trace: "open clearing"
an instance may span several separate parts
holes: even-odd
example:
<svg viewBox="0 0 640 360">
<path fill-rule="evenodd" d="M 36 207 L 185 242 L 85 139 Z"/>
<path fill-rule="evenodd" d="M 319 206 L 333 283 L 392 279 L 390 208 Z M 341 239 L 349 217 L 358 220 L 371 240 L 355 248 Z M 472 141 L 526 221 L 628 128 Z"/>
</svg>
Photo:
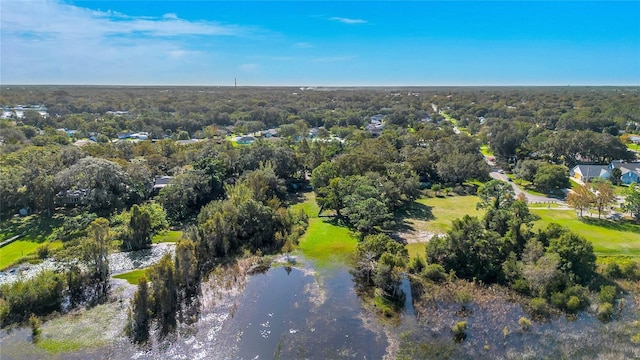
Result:
<svg viewBox="0 0 640 360">
<path fill-rule="evenodd" d="M 16 240 L 0 249 L 0 270 L 4 269 L 15 263 L 15 262 L 24 257 L 28 257 L 34 255 L 38 247 L 45 244 L 49 246 L 50 250 L 54 250 L 62 247 L 62 242 L 58 241 L 45 243 L 41 243 L 24 240 Z"/>
<path fill-rule="evenodd" d="M 417 200 L 400 214 L 404 219 L 403 229 L 397 234 L 407 242 L 407 247 L 410 258 L 419 255 L 424 258 L 426 243 L 433 235 L 444 234 L 450 229 L 452 221 L 465 215 L 476 216 L 481 216 L 484 211 L 476 209 L 476 205 L 479 201 L 479 198 L 475 196 L 448 196 L 444 197 L 421 198 Z"/>
<path fill-rule="evenodd" d="M 173 243 L 177 242 L 181 239 L 182 235 L 182 231 L 168 230 L 155 235 L 152 240 L 152 243 L 156 243 L 169 242 Z"/>
<path fill-rule="evenodd" d="M 112 276 L 115 278 L 123 279 L 133 285 L 138 285 L 139 279 L 144 275 L 146 275 L 147 268 L 142 268 L 144 269 L 138 269 L 128 272 Z"/>
<path fill-rule="evenodd" d="M 306 199 L 303 203 L 294 205 L 294 208 L 302 208 L 309 217 L 309 225 L 305 234 L 300 238 L 299 247 L 303 252 L 306 258 L 316 261 L 319 267 L 330 266 L 331 264 L 348 262 L 356 248 L 357 242 L 356 238 L 347 227 L 338 225 L 334 223 L 334 218 L 326 217 L 318 217 L 319 208 L 315 201 L 315 193 L 305 193 Z"/>
</svg>

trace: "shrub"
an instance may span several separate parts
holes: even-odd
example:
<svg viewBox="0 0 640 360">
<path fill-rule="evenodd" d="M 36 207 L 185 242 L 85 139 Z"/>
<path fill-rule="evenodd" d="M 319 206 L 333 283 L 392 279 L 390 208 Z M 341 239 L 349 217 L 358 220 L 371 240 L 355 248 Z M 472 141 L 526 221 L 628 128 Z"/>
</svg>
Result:
<svg viewBox="0 0 640 360">
<path fill-rule="evenodd" d="M 537 298 L 533 298 L 530 302 L 530 308 L 533 315 L 538 316 L 543 316 L 547 314 L 547 303 L 545 299 L 544 298 L 536 297 Z"/>
<path fill-rule="evenodd" d="M 556 292 L 552 294 L 550 299 L 553 306 L 562 310 L 567 303 L 567 299 L 564 293 L 558 292 Z"/>
<path fill-rule="evenodd" d="M 418 274 L 422 272 L 425 268 L 426 267 L 426 263 L 424 259 L 419 256 L 415 256 L 417 257 L 412 258 L 410 263 L 409 266 L 409 272 L 414 274 Z"/>
<path fill-rule="evenodd" d="M 580 299 L 576 296 L 570 296 L 566 304 L 566 310 L 570 312 L 574 312 L 578 311 L 581 307 L 581 303 Z"/>
<path fill-rule="evenodd" d="M 601 304 L 598 307 L 597 315 L 599 319 L 603 321 L 607 321 L 611 319 L 612 315 L 613 315 L 614 309 L 613 305 L 610 303 L 606 302 Z"/>
<path fill-rule="evenodd" d="M 4 303 L 2 311 L 0 311 L 0 322 L 3 326 L 15 322 L 20 322 L 26 320 L 30 314 L 40 315 L 44 315 L 60 309 L 63 299 L 64 280 L 62 276 L 51 271 L 44 271 L 33 278 L 5 285 L 0 288 L 0 293 Z"/>
<path fill-rule="evenodd" d="M 466 338 L 467 322 L 465 321 L 460 321 L 455 323 L 453 327 L 451 329 L 453 333 L 454 337 L 455 340 L 459 342 L 464 340 Z"/>
<path fill-rule="evenodd" d="M 473 299 L 473 294 L 469 291 L 466 289 L 459 289 L 455 294 L 455 300 L 456 302 L 464 305 L 470 303 Z"/>
<path fill-rule="evenodd" d="M 522 331 L 527 331 L 531 329 L 532 323 L 528 318 L 524 317 L 520 317 L 518 321 L 519 326 Z"/>
<path fill-rule="evenodd" d="M 29 325 L 31 329 L 32 337 L 32 342 L 35 343 L 40 339 L 41 331 L 42 333 L 41 326 L 41 322 L 39 318 L 35 315 L 31 314 L 29 318 Z"/>
<path fill-rule="evenodd" d="M 600 291 L 598 295 L 598 299 L 600 303 L 609 303 L 613 304 L 614 301 L 617 294 L 617 291 L 616 286 L 602 286 L 600 287 Z"/>
<path fill-rule="evenodd" d="M 36 251 L 38 258 L 43 259 L 45 259 L 49 257 L 50 255 L 50 248 L 48 244 L 43 244 L 38 247 Z"/>
<path fill-rule="evenodd" d="M 529 295 L 530 293 L 530 288 L 529 284 L 527 280 L 522 278 L 519 278 L 513 282 L 511 286 L 513 290 L 521 294 L 525 295 Z"/>
<path fill-rule="evenodd" d="M 622 273 L 620 268 L 618 264 L 614 262 L 613 262 L 606 264 L 602 272 L 605 277 L 612 279 L 616 279 L 621 277 Z"/>
<path fill-rule="evenodd" d="M 446 280 L 447 275 L 444 269 L 441 265 L 437 264 L 430 264 L 425 267 L 425 268 L 422 274 L 427 279 L 428 279 L 437 283 Z"/>
</svg>

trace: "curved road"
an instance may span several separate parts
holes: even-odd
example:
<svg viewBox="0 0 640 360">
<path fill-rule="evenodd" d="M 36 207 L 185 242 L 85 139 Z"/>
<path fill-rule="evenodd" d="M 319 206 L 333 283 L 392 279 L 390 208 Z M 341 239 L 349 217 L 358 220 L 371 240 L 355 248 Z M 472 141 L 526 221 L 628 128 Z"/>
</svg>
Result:
<svg viewBox="0 0 640 360">
<path fill-rule="evenodd" d="M 496 171 L 489 173 L 492 178 L 504 181 L 510 183 L 514 190 L 516 197 L 522 192 L 527 197 L 528 203 L 545 203 L 554 202 L 560 205 L 566 205 L 563 201 L 559 199 L 536 195 L 531 194 L 526 192 L 521 189 L 513 182 L 508 181 L 508 177 L 504 174 L 500 173 Z"/>
</svg>

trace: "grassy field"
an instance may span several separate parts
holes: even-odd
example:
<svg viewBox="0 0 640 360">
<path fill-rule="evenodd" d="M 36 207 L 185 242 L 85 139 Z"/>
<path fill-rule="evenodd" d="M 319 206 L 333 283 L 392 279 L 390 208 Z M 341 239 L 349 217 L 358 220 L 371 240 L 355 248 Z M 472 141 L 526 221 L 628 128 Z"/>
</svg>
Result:
<svg viewBox="0 0 640 360">
<path fill-rule="evenodd" d="M 174 243 L 180 240 L 182 236 L 182 232 L 178 231 L 168 230 L 155 235 L 152 240 L 153 243 L 160 243 L 167 242 Z"/>
<path fill-rule="evenodd" d="M 454 196 L 450 197 L 443 197 L 423 198 L 419 199 L 410 207 L 400 214 L 404 219 L 404 228 L 400 235 L 410 243 L 407 246 L 411 258 L 418 254 L 424 258 L 425 242 L 416 242 L 424 234 L 445 234 L 451 227 L 452 221 L 465 215 L 480 216 L 483 214 L 483 210 L 477 210 L 475 205 L 479 202 L 479 198 L 475 196 Z"/>
<path fill-rule="evenodd" d="M 21 240 L 17 240 L 6 246 L 0 248 L 0 269 L 3 269 L 12 264 L 21 258 L 35 252 L 36 250 L 41 244 L 34 242 Z"/>
<path fill-rule="evenodd" d="M 482 145 L 480 148 L 481 153 L 485 156 L 494 156 L 494 154 L 491 150 L 489 146 L 490 145 Z"/>
<path fill-rule="evenodd" d="M 315 195 L 307 192 L 305 201 L 294 206 L 294 208 L 303 208 L 309 217 L 309 226 L 306 233 L 301 238 L 299 244 L 299 248 L 304 253 L 305 257 L 314 261 L 320 266 L 329 266 L 334 262 L 343 263 L 348 262 L 355 249 L 357 244 L 357 240 L 347 227 L 337 225 L 332 222 L 333 218 L 325 217 L 320 218 L 317 216 L 319 208 L 315 201 Z"/>
<path fill-rule="evenodd" d="M 535 224 L 535 229 L 543 228 L 552 222 L 565 226 L 593 243 L 595 252 L 600 256 L 627 256 L 640 257 L 640 224 L 629 222 L 618 223 L 605 220 L 591 219 L 579 219 L 573 210 L 546 210 L 546 205 L 544 209 L 532 209 L 531 212 L 541 217 Z M 473 216 L 482 216 L 483 210 L 476 210 L 475 205 L 478 201 L 477 197 L 468 196 L 464 197 L 424 198 L 414 202 L 413 213 L 406 214 L 405 223 L 407 230 L 401 233 L 403 237 L 411 242 L 412 237 L 419 237 L 421 233 L 444 234 L 451 226 L 451 221 L 467 214 Z M 425 243 L 409 243 L 407 248 L 411 257 L 418 255 L 424 257 Z"/>
<path fill-rule="evenodd" d="M 46 244 L 49 246 L 50 250 L 55 250 L 62 247 L 62 242 L 58 241 L 46 243 L 41 243 L 25 240 L 18 240 L 1 248 L 0 249 L 0 270 L 7 268 L 23 257 L 35 257 L 35 253 L 39 246 Z"/>
<path fill-rule="evenodd" d="M 595 252 L 600 256 L 629 256 L 640 257 L 640 225 L 629 222 L 614 222 L 589 218 L 585 219 L 580 219 L 573 210 L 541 210 L 535 209 L 531 211 L 542 218 L 535 222 L 534 230 L 541 228 L 552 222 L 565 226 L 574 232 L 582 236 L 593 243 Z"/>
<path fill-rule="evenodd" d="M 128 281 L 130 284 L 137 285 L 139 281 L 140 278 L 144 275 L 146 275 L 146 268 L 142 269 L 139 269 L 128 272 L 112 276 L 115 278 L 123 279 Z"/>
</svg>

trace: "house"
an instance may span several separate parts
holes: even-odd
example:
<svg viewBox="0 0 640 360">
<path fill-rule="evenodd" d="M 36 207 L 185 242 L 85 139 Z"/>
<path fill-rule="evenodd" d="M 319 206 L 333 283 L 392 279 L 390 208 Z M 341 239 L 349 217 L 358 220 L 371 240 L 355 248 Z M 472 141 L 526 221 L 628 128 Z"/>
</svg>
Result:
<svg viewBox="0 0 640 360">
<path fill-rule="evenodd" d="M 377 114 L 370 117 L 370 123 L 373 124 L 380 124 L 382 121 L 384 117 L 384 115 L 382 114 Z"/>
<path fill-rule="evenodd" d="M 583 165 L 578 165 L 571 169 L 570 174 L 573 178 L 579 181 L 583 182 L 587 182 L 594 178 L 598 178 L 607 179 L 611 176 L 610 169 L 608 165 Z"/>
<path fill-rule="evenodd" d="M 251 144 L 257 140 L 257 138 L 253 136 L 240 136 L 235 139 L 238 144 L 245 145 Z"/>
<path fill-rule="evenodd" d="M 87 203 L 89 199 L 90 191 L 89 189 L 76 189 L 72 190 L 64 190 L 60 192 L 56 195 L 56 200 L 55 198 L 56 203 L 60 203 L 64 205 L 83 205 Z"/>
<path fill-rule="evenodd" d="M 276 128 L 272 128 L 262 132 L 262 135 L 266 138 L 277 137 L 278 135 L 278 131 Z"/>
<path fill-rule="evenodd" d="M 612 170 L 615 168 L 619 168 L 621 171 L 621 182 L 628 185 L 632 183 L 640 183 L 640 162 L 637 161 L 633 162 L 624 162 L 619 160 L 615 160 L 609 165 L 609 169 Z"/>
<path fill-rule="evenodd" d="M 376 137 L 380 135 L 381 134 L 383 129 L 383 125 L 381 124 L 372 124 L 374 123 L 367 125 L 365 128 L 366 131 L 372 134 L 372 136 Z"/>
<path fill-rule="evenodd" d="M 160 191 L 164 187 L 168 186 L 173 178 L 172 176 L 156 176 L 152 185 L 151 195 L 157 195 Z"/>
</svg>

